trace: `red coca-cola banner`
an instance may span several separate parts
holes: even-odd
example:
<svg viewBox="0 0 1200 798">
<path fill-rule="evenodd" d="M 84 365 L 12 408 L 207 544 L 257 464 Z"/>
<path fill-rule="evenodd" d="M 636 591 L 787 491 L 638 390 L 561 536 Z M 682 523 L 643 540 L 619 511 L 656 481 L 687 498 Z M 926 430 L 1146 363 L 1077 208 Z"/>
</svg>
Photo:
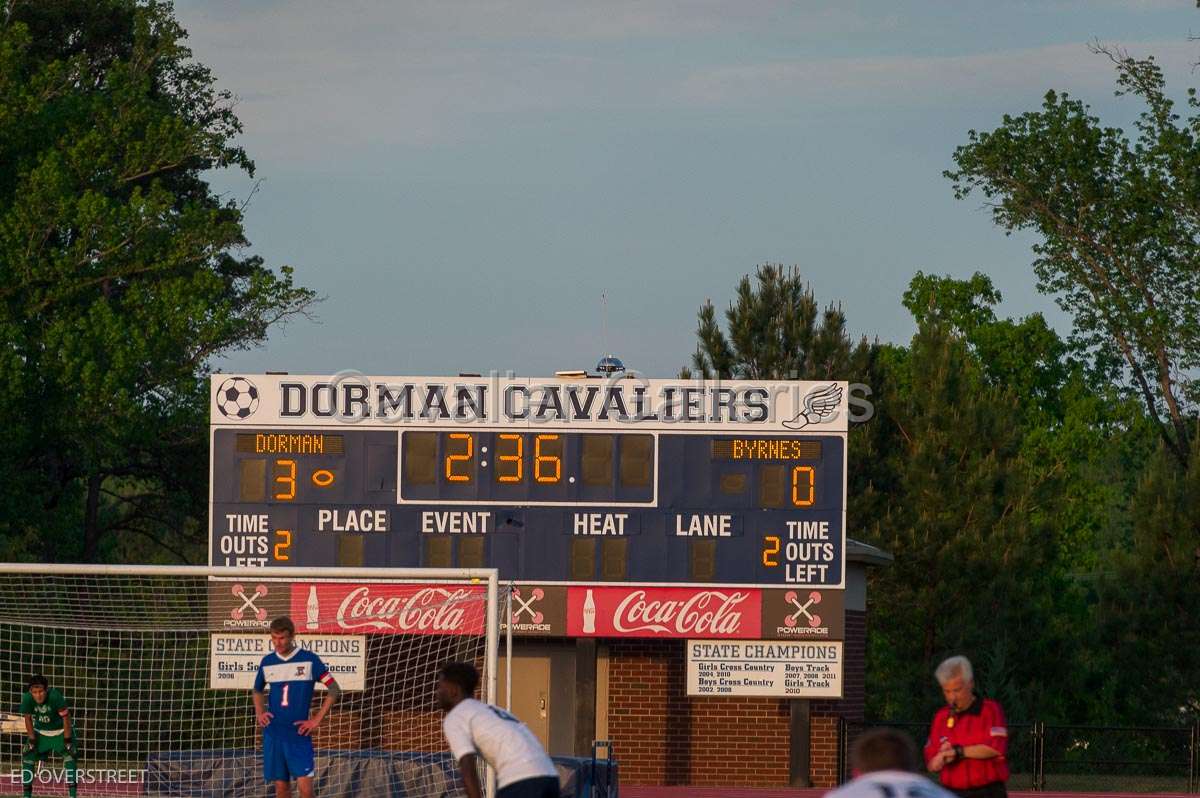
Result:
<svg viewBox="0 0 1200 798">
<path fill-rule="evenodd" d="M 323 632 L 401 634 L 483 634 L 485 627 L 486 605 L 486 589 L 482 586 L 416 584 L 344 583 L 296 583 L 291 588 L 291 616 L 299 632 Z"/>
<path fill-rule="evenodd" d="M 719 639 L 726 638 L 761 639 L 762 602 L 761 591 L 753 588 L 606 587 L 568 587 L 567 598 L 567 633 L 571 636 L 693 638 Z"/>
</svg>

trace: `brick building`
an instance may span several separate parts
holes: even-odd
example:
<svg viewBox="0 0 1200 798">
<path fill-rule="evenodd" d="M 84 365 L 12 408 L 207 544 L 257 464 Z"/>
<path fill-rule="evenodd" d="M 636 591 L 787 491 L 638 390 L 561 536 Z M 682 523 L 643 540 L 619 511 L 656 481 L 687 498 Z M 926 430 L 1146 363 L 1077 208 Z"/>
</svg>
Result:
<svg viewBox="0 0 1200 798">
<path fill-rule="evenodd" d="M 590 755 L 593 739 L 610 740 L 620 764 L 622 784 L 777 787 L 788 785 L 826 787 L 837 783 L 838 718 L 861 723 L 865 707 L 866 568 L 889 563 L 890 555 L 871 546 L 848 541 L 844 634 L 844 655 L 841 699 L 793 699 L 754 697 L 703 697 L 687 695 L 686 638 L 668 637 L 533 638 L 521 636 L 514 639 L 512 704 L 514 711 L 538 733 L 553 754 Z M 501 661 L 501 697 L 506 695 L 505 664 Z M 547 616 L 541 626 L 557 628 L 557 618 Z"/>
</svg>

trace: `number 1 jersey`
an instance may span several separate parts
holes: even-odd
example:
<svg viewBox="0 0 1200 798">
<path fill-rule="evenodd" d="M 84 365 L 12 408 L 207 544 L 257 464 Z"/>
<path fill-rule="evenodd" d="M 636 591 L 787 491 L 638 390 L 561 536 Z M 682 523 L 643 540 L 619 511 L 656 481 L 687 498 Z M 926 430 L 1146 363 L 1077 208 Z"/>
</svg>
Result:
<svg viewBox="0 0 1200 798">
<path fill-rule="evenodd" d="M 326 666 L 316 654 L 296 647 L 288 656 L 280 656 L 274 650 L 262 658 L 253 690 L 261 693 L 269 686 L 268 711 L 272 714 L 271 727 L 295 730 L 295 723 L 308 719 L 311 701 L 316 681 L 328 685 L 333 680 Z"/>
</svg>

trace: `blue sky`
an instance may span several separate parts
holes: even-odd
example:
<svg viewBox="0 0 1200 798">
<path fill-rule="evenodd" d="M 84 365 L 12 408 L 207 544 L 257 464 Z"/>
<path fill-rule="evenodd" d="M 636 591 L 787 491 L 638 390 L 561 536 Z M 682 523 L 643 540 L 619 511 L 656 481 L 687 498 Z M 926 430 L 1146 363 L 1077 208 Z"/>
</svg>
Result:
<svg viewBox="0 0 1200 798">
<path fill-rule="evenodd" d="M 915 0 L 911 2 L 674 2 L 452 2 L 179 0 L 176 11 L 195 53 L 238 98 L 246 146 L 262 180 L 246 211 L 251 250 L 273 266 L 292 265 L 300 282 L 324 295 L 315 322 L 300 319 L 273 333 L 264 347 L 217 361 L 222 371 L 324 373 L 353 368 L 371 374 L 437 374 L 510 369 L 527 376 L 593 366 L 602 351 L 600 294 L 608 295 L 608 348 L 649 376 L 673 376 L 695 348 L 696 311 L 707 298 L 724 309 L 740 276 L 767 262 L 798 265 L 822 302 L 841 301 L 853 334 L 905 342 L 914 330 L 899 298 L 915 270 L 965 276 L 978 269 L 990 275 L 1004 295 L 1003 314 L 1043 312 L 1065 331 L 1067 318 L 1033 288 L 1028 237 L 1004 237 L 975 200 L 956 202 L 942 173 L 969 128 L 993 129 L 1003 114 L 1034 109 L 1047 89 L 1065 90 L 1087 101 L 1106 123 L 1126 123 L 1138 108 L 1113 96 L 1113 69 L 1085 46 L 1094 39 L 1160 58 L 1174 95 L 1199 82 L 1190 65 L 1199 58 L 1200 13 L 1192 0 Z M 213 186 L 241 200 L 253 184 L 239 175 L 216 174 Z"/>
</svg>

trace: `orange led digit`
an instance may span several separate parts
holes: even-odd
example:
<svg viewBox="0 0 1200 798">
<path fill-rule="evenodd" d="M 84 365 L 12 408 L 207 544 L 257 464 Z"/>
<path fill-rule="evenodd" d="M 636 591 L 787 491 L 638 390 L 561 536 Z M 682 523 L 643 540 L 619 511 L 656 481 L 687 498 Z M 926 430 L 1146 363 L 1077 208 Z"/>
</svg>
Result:
<svg viewBox="0 0 1200 798">
<path fill-rule="evenodd" d="M 314 485 L 321 487 L 330 487 L 334 482 L 335 478 L 332 471 L 325 469 L 317 469 L 312 474 L 311 479 Z"/>
<path fill-rule="evenodd" d="M 497 451 L 497 459 L 501 465 L 497 466 L 497 478 L 500 483 L 519 483 L 523 477 L 522 469 L 523 445 L 523 437 L 518 434 L 499 434 L 498 438 Z M 499 454 L 501 447 L 505 442 L 513 442 L 512 453 L 508 454 Z M 512 463 L 512 473 L 503 473 L 504 463 Z"/>
<path fill-rule="evenodd" d="M 557 455 L 542 455 L 543 443 L 557 443 L 560 439 L 560 435 L 537 435 L 535 441 L 535 478 L 538 483 L 558 483 L 561 478 L 561 457 Z M 552 468 L 552 475 L 548 476 L 543 473 L 543 464 L 550 464 Z"/>
<path fill-rule="evenodd" d="M 764 548 L 762 554 L 762 563 L 768 567 L 776 567 L 779 565 L 778 560 L 772 558 L 781 551 L 781 538 L 774 535 L 769 535 L 764 537 Z"/>
<path fill-rule="evenodd" d="M 815 469 L 810 466 L 795 466 L 792 470 L 791 480 L 792 484 L 792 501 L 795 506 L 802 507 L 808 507 L 814 505 L 815 495 Z"/>
<path fill-rule="evenodd" d="M 288 553 L 292 540 L 292 535 L 290 530 L 282 529 L 278 529 L 274 532 L 280 540 L 274 544 L 274 559 L 278 561 L 287 561 L 291 558 Z"/>
<path fill-rule="evenodd" d="M 296 461 L 288 459 L 283 459 L 276 461 L 275 466 L 277 471 L 281 466 L 287 470 L 286 475 L 277 473 L 274 478 L 274 483 L 286 486 L 282 491 L 274 494 L 275 500 L 293 500 L 296 494 Z"/>
<path fill-rule="evenodd" d="M 469 471 L 462 473 L 455 473 L 455 463 L 469 463 L 473 456 L 473 435 L 465 433 L 452 433 L 447 436 L 452 441 L 464 441 L 464 452 L 460 454 L 448 454 L 445 459 L 445 475 L 448 481 L 455 482 L 470 482 L 471 478 Z"/>
</svg>

